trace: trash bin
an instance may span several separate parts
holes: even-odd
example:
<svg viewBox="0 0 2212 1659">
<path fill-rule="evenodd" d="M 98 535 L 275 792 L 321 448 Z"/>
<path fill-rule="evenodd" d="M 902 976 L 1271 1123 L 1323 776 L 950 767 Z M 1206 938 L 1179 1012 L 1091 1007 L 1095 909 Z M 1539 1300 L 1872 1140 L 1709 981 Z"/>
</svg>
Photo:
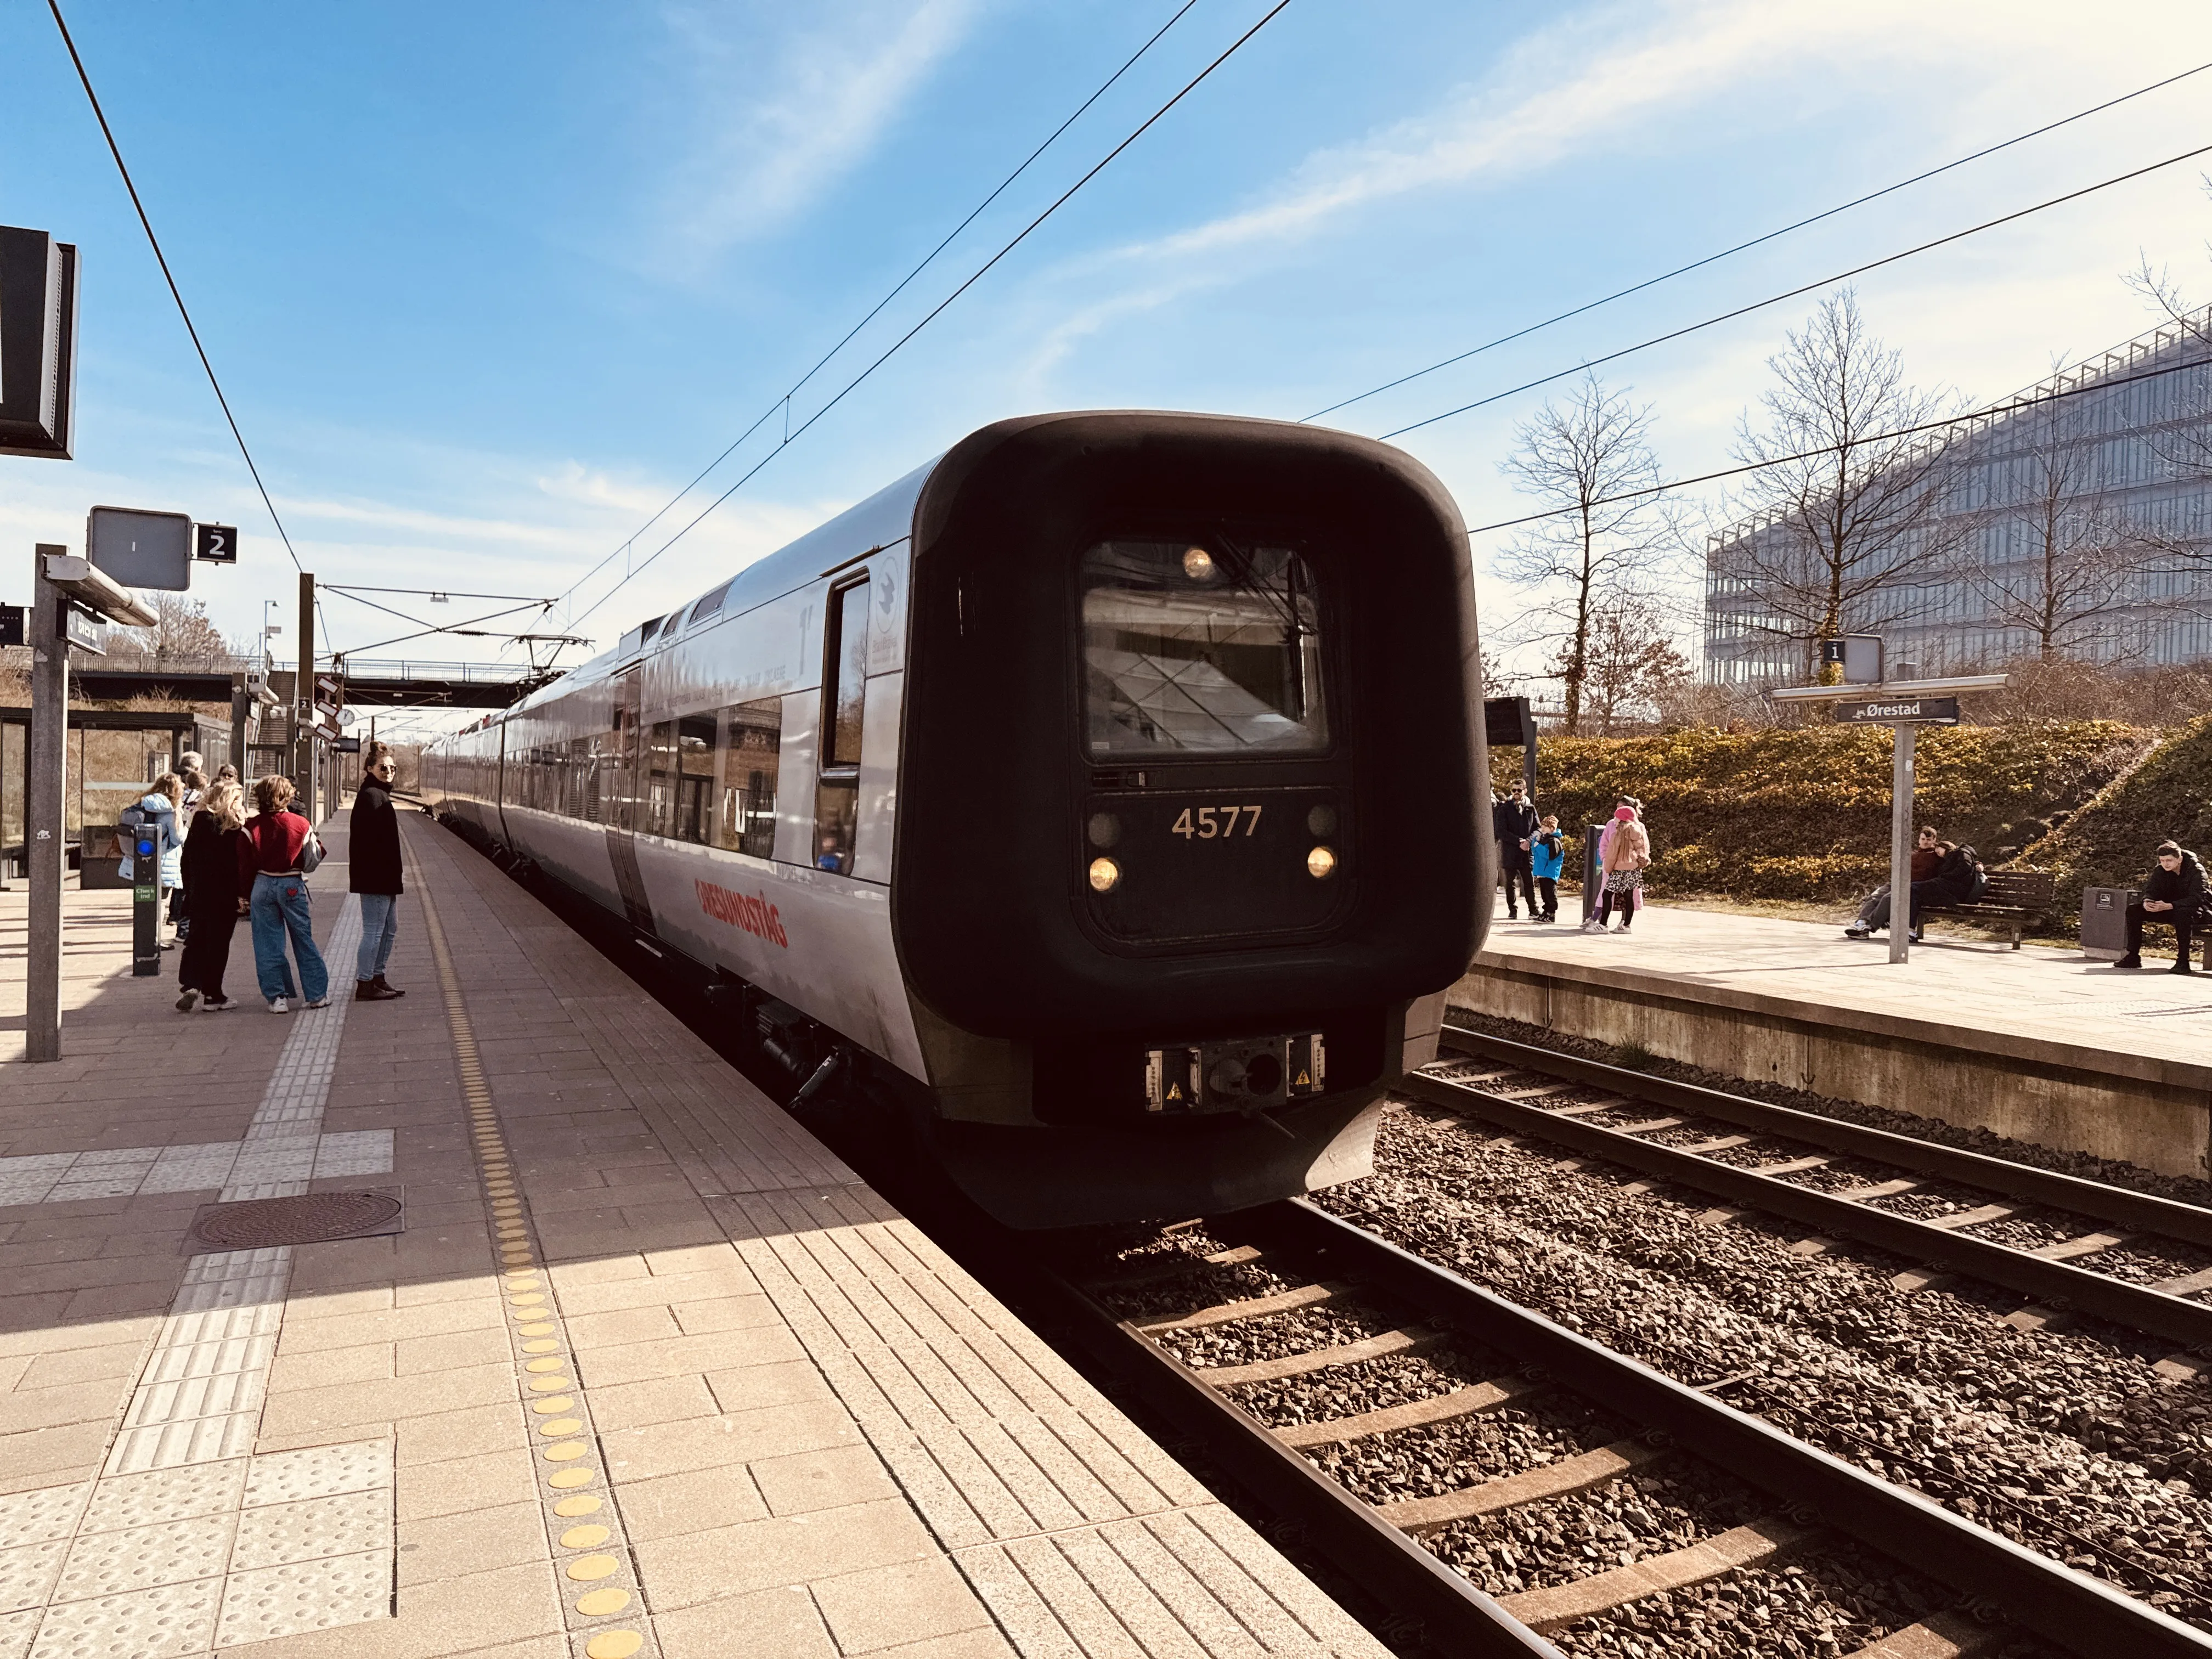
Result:
<svg viewBox="0 0 2212 1659">
<path fill-rule="evenodd" d="M 2116 961 L 2126 954 L 2126 911 L 2137 897 L 2136 890 L 2092 887 L 2084 890 L 2081 916 L 2081 940 L 2084 957 L 2093 961 Z"/>
</svg>

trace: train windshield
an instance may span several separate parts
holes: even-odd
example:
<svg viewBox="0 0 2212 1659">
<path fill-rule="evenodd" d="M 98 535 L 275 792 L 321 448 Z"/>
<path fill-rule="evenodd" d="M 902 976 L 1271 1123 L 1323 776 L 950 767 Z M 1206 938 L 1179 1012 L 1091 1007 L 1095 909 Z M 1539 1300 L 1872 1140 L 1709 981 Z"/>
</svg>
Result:
<svg viewBox="0 0 2212 1659">
<path fill-rule="evenodd" d="M 1088 749 L 1096 757 L 1316 752 L 1328 745 L 1316 590 L 1310 570 L 1295 551 L 1283 548 L 1234 546 L 1224 542 L 1111 540 L 1090 548 L 1082 562 Z"/>
</svg>

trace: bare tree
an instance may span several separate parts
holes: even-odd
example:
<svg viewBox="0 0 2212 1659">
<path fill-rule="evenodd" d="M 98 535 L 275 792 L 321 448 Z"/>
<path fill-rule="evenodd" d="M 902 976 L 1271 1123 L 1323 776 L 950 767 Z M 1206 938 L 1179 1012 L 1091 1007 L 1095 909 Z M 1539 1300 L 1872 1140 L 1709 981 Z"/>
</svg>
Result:
<svg viewBox="0 0 2212 1659">
<path fill-rule="evenodd" d="M 230 657 L 233 649 L 214 622 L 206 616 L 204 603 L 176 592 L 157 590 L 145 594 L 157 617 L 152 627 L 115 629 L 106 644 L 109 655 L 154 664 L 208 661 Z"/>
<path fill-rule="evenodd" d="M 2154 605 L 2145 597 L 2142 577 L 2162 556 L 2154 539 L 2131 526 L 2116 506 L 2080 399 L 2048 402 L 2016 428 L 2028 442 L 2017 507 L 1984 526 L 1983 544 L 1966 559 L 1967 575 L 1986 605 L 1989 623 L 2027 639 L 2032 654 L 2045 662 L 2069 657 L 2114 664 L 2142 655 L 2148 643 L 2138 621 Z M 1998 531 L 2003 545 L 1990 548 L 1992 529 Z"/>
<path fill-rule="evenodd" d="M 1501 467 L 1522 489 L 1563 510 L 1525 532 L 1498 555 L 1493 568 L 1502 578 L 1528 592 L 1528 602 L 1510 630 L 1518 640 L 1552 646 L 1555 673 L 1562 684 L 1565 734 L 1579 732 L 1587 702 L 1593 635 L 1608 606 L 1656 580 L 1682 545 L 1674 509 L 1656 494 L 1619 499 L 1658 484 L 1661 472 L 1650 441 L 1651 408 L 1632 405 L 1626 392 L 1609 392 L 1592 373 L 1562 403 L 1550 403 L 1516 431 L 1517 449 Z"/>
<path fill-rule="evenodd" d="M 1594 622 L 1588 641 L 1585 714 L 1596 724 L 1597 735 L 1609 737 L 1625 722 L 1656 717 L 1660 696 L 1691 677 L 1691 664 L 1676 646 L 1665 607 L 1660 602 L 1624 596 L 1604 608 Z"/>
<path fill-rule="evenodd" d="M 1752 632 L 1799 647 L 1808 678 L 1816 672 L 1817 641 L 1876 623 L 1903 621 L 1921 609 L 1911 591 L 1919 581 L 1942 574 L 1954 549 L 1958 527 L 1940 514 L 1948 468 L 1943 445 L 1888 434 L 1938 418 L 1954 400 L 1906 383 L 1899 355 L 1869 332 L 1851 289 L 1823 302 L 1802 330 L 1789 331 L 1787 348 L 1768 360 L 1779 384 L 1762 395 L 1763 425 L 1755 428 L 1749 411 L 1740 420 L 1735 455 L 1759 468 L 1730 504 L 1732 514 L 1754 524 L 1716 548 L 1714 577 L 1747 604 L 1735 612 Z"/>
</svg>

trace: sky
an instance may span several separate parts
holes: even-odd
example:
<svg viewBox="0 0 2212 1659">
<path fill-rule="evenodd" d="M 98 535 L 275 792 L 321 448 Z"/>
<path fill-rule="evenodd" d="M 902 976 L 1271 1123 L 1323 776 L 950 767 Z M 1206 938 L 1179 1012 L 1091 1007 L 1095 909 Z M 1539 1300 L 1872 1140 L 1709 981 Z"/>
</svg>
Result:
<svg viewBox="0 0 2212 1659">
<path fill-rule="evenodd" d="M 1271 8 L 1267 0 L 817 0 L 807 6 L 607 0 L 314 9 L 232 0 L 64 0 L 64 11 L 294 548 L 321 583 L 564 599 L 507 623 L 612 641 L 999 417 L 1048 409 L 1148 406 L 1297 418 L 1456 352 L 2212 58 L 2212 7 L 2176 0 L 2091 9 L 2058 0 L 1662 0 L 1530 7 L 1468 0 L 1296 0 L 872 376 L 781 449 L 785 392 L 1163 23 L 1168 32 L 788 405 L 797 428 Z M 83 273 L 76 460 L 0 459 L 0 600 L 25 600 L 33 541 L 80 544 L 94 503 L 179 511 L 240 527 L 240 564 L 199 569 L 192 595 L 237 639 L 296 600 L 295 569 L 230 439 L 44 4 L 0 8 L 0 218 L 77 243 Z M 2212 301 L 2210 155 L 1869 274 L 1855 283 L 1864 313 L 1919 383 L 1992 399 L 2154 325 L 2122 276 L 2145 258 Z M 1881 256 L 2212 143 L 2212 70 L 1329 415 L 1327 422 L 1376 435 Z M 1672 477 L 1726 465 L 1735 423 L 1818 292 L 1603 367 L 1605 381 L 1651 406 L 1660 465 Z M 1527 509 L 1499 466 L 1545 388 L 1406 434 L 1476 526 Z M 382 646 L 416 625 L 331 593 L 326 638 L 370 657 L 486 658 L 498 642 L 443 635 Z M 1473 543 L 1486 629 L 1503 631 L 1517 597 L 1491 574 L 1496 535 Z M 651 529 L 646 523 L 750 425 L 769 422 Z M 374 595 L 423 621 L 463 622 L 466 604 Z M 763 459 L 757 475 L 652 560 L 721 490 Z"/>
</svg>

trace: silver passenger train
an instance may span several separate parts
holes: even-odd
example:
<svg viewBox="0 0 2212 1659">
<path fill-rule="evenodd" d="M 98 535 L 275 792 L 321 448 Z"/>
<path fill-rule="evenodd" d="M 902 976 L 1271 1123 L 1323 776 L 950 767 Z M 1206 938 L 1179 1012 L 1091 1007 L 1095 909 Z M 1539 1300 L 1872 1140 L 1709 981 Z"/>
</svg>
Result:
<svg viewBox="0 0 2212 1659">
<path fill-rule="evenodd" d="M 951 1179 L 1001 1221 L 1030 1229 L 1224 1211 L 1367 1174 L 1381 1089 L 1433 1053 L 1444 994 L 1481 943 L 1492 872 L 1474 607 L 1464 527 L 1449 494 L 1419 462 L 1373 441 L 1301 426 L 1182 413 L 1060 413 L 999 422 L 799 540 L 624 635 L 617 647 L 425 754 L 423 787 L 441 817 L 596 902 L 656 951 L 690 959 L 809 1098 L 866 1099 L 897 1111 Z"/>
</svg>

